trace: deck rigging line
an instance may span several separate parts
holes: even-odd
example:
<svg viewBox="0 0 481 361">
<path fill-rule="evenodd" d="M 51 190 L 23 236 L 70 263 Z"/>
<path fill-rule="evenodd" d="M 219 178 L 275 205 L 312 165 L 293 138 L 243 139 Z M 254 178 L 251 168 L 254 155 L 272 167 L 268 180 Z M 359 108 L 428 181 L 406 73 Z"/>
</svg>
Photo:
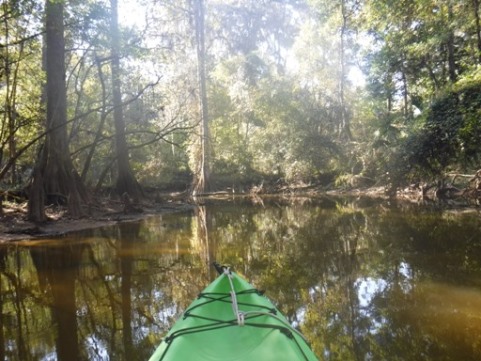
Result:
<svg viewBox="0 0 481 361">
<path fill-rule="evenodd" d="M 261 296 L 265 293 L 254 288 L 241 291 L 236 291 L 234 286 L 232 273 L 229 268 L 223 267 L 223 275 L 228 278 L 231 289 L 229 293 L 200 293 L 197 298 L 206 300 L 189 308 L 184 312 L 183 318 L 192 317 L 205 320 L 211 323 L 203 325 L 190 327 L 175 331 L 163 340 L 168 344 L 159 360 L 162 361 L 168 350 L 175 339 L 191 334 L 205 332 L 230 327 L 245 327 L 245 326 L 278 330 L 295 343 L 301 352 L 305 360 L 309 360 L 307 356 L 296 338 L 294 334 L 298 335 L 307 344 L 309 344 L 302 334 L 283 319 L 277 315 L 277 310 L 266 306 L 238 301 L 240 296 L 251 294 L 256 294 Z M 192 312 L 202 307 L 213 302 L 231 303 L 233 312 L 233 318 L 226 320 L 215 319 L 199 315 Z M 282 324 L 264 323 L 252 322 L 263 316 L 267 316 L 276 320 Z M 251 311 L 244 311 L 240 309 L 242 307 L 253 307 L 261 310 Z"/>
</svg>

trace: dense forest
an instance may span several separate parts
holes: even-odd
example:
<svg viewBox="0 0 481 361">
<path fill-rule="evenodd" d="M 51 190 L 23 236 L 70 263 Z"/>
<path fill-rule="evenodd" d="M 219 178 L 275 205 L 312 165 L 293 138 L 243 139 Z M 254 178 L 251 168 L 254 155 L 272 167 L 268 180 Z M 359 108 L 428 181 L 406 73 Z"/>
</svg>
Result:
<svg viewBox="0 0 481 361">
<path fill-rule="evenodd" d="M 481 166 L 481 17 L 479 0 L 99 0 L 3 0 L 0 8 L 0 181 L 2 190 L 27 192 L 29 218 L 35 222 L 45 219 L 44 206 L 50 197 L 62 198 L 72 216 L 79 216 L 93 195 L 106 190 L 138 200 L 150 189 L 186 190 L 194 195 L 221 189 L 243 192 L 262 187 L 297 185 L 317 185 L 326 188 L 353 186 L 384 186 L 389 193 L 408 185 L 442 184 L 454 175 L 473 176 Z"/>
</svg>

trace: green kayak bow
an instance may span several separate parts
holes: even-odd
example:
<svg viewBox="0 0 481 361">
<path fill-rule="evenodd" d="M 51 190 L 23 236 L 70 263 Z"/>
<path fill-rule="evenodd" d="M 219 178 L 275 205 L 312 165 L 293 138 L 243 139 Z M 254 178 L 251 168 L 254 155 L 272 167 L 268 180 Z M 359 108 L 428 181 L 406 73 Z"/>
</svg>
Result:
<svg viewBox="0 0 481 361">
<path fill-rule="evenodd" d="M 222 274 L 210 284 L 187 309 L 179 320 L 175 323 L 152 356 L 149 361 L 297 361 L 312 361 L 317 359 L 304 338 L 287 320 L 263 294 L 230 269 L 216 264 L 217 270 Z"/>
</svg>

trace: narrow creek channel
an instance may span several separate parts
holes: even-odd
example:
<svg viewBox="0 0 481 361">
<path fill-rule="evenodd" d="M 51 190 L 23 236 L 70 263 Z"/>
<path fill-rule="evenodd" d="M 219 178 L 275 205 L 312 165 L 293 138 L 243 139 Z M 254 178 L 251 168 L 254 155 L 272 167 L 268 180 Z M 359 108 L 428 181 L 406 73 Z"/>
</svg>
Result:
<svg viewBox="0 0 481 361">
<path fill-rule="evenodd" d="M 169 327 L 194 298 L 216 275 L 210 265 L 214 260 L 230 265 L 269 297 L 295 326 L 304 333 L 320 360 L 481 360 L 481 217 L 479 213 L 444 210 L 433 207 L 386 204 L 370 200 L 326 199 L 289 201 L 274 198 L 261 200 L 208 201 L 195 211 L 157 216 L 140 221 L 75 233 L 58 238 L 10 243 L 0 246 L 0 361 L 147 360 Z"/>
</svg>

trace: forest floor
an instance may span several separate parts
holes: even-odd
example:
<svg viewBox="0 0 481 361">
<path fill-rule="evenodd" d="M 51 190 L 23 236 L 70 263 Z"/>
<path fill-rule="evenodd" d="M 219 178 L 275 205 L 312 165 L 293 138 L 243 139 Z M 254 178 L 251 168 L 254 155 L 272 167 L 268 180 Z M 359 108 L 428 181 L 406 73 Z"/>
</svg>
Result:
<svg viewBox="0 0 481 361">
<path fill-rule="evenodd" d="M 66 207 L 57 205 L 46 207 L 47 221 L 39 224 L 28 221 L 27 216 L 27 202 L 18 203 L 12 202 L 3 202 L 3 211 L 0 217 L 0 243 L 59 236 L 74 231 L 78 231 L 112 225 L 119 223 L 140 220 L 155 215 L 174 212 L 185 211 L 193 209 L 193 205 L 182 199 L 174 197 L 166 197 L 161 200 L 154 198 L 144 200 L 138 203 L 127 203 L 108 197 L 97 198 L 94 203 L 86 207 L 84 216 L 80 218 L 73 218 L 69 216 Z"/>
</svg>

